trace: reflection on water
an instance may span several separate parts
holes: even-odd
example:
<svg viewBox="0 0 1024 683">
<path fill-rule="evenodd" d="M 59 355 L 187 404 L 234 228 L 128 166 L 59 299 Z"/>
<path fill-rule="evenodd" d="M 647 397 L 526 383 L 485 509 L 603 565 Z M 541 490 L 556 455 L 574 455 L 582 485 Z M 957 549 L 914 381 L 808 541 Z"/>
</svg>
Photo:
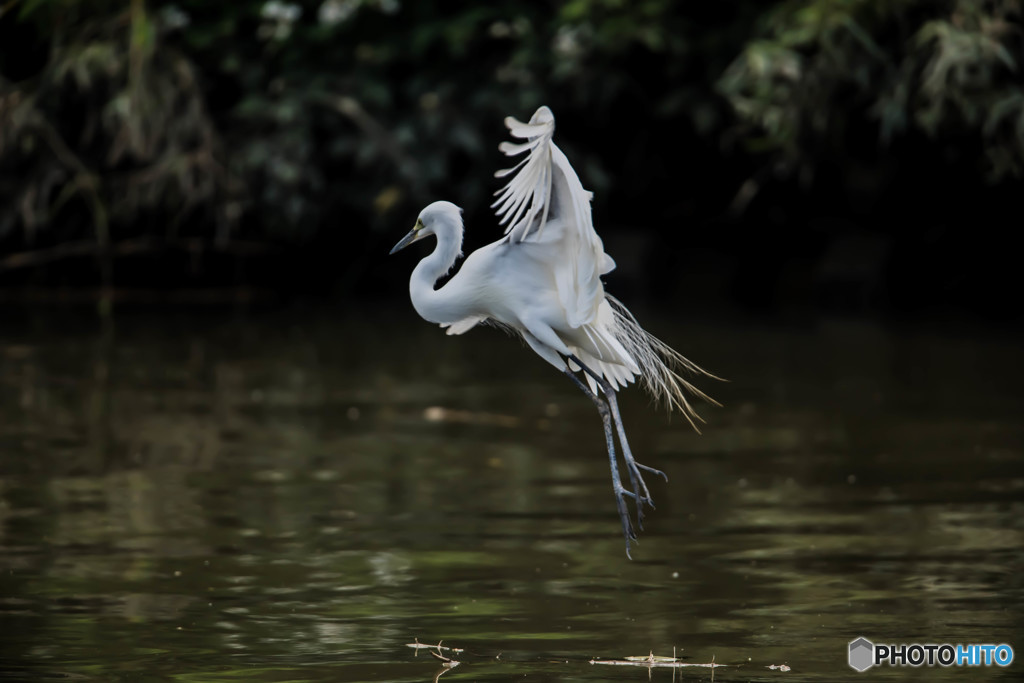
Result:
<svg viewBox="0 0 1024 683">
<path fill-rule="evenodd" d="M 0 332 L 0 671 L 7 679 L 430 681 L 441 663 L 404 645 L 418 639 L 466 648 L 444 680 L 642 680 L 647 671 L 589 665 L 590 658 L 680 652 L 689 662 L 717 662 L 716 681 L 805 680 L 854 676 L 844 660 L 847 642 L 860 635 L 886 642 L 1008 642 L 1020 651 L 1024 603 L 1024 464 L 1020 351 L 1009 341 L 894 332 L 853 323 L 785 331 L 718 326 L 677 328 L 655 317 L 649 327 L 731 383 L 705 387 L 727 407 L 702 410 L 709 422 L 701 437 L 652 408 L 638 391 L 626 392 L 621 403 L 635 453 L 671 478 L 652 487 L 657 504 L 631 562 L 626 561 L 607 474 L 599 422 L 589 402 L 521 345 L 490 329 L 448 338 L 402 309 L 386 320 L 263 317 L 250 320 L 128 319 L 105 331 L 38 324 Z M 931 680 L 958 674 L 927 669 L 875 671 L 870 675 Z M 975 675 L 1011 677 L 1024 662 Z M 708 680 L 708 669 L 676 671 L 685 680 Z M 655 669 L 651 677 L 672 681 L 673 672 Z"/>
</svg>

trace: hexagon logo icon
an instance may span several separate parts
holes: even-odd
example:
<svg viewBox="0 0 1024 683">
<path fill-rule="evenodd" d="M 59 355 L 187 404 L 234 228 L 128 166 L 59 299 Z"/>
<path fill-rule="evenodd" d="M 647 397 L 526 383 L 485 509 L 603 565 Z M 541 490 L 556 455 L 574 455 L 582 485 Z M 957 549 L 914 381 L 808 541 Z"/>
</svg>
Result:
<svg viewBox="0 0 1024 683">
<path fill-rule="evenodd" d="M 849 643 L 849 651 L 848 660 L 849 666 L 859 672 L 862 672 L 873 666 L 874 644 L 862 636 Z"/>
</svg>

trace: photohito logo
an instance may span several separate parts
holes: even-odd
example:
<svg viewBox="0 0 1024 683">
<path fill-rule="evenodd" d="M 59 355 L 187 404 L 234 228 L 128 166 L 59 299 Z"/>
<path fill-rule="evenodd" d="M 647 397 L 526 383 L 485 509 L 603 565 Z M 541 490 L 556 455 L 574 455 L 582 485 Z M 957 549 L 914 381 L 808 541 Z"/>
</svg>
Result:
<svg viewBox="0 0 1024 683">
<path fill-rule="evenodd" d="M 875 644 L 862 636 L 849 642 L 848 659 L 849 666 L 859 672 L 884 664 L 891 666 L 930 666 L 939 665 L 944 667 L 955 666 L 1008 666 L 1013 662 L 1014 654 L 1013 648 L 1006 644 L 993 645 L 989 644 Z"/>
</svg>

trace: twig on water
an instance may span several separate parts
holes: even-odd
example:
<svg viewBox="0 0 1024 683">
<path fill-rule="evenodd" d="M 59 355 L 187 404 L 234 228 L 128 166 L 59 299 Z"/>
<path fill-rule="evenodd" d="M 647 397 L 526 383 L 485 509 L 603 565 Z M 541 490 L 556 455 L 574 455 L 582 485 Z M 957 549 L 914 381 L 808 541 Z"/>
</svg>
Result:
<svg viewBox="0 0 1024 683">
<path fill-rule="evenodd" d="M 443 664 L 441 669 L 436 673 L 433 679 L 433 683 L 437 683 L 439 679 L 443 674 L 459 665 L 461 663 L 453 660 L 449 660 L 448 662 Z M 432 651 L 431 654 L 435 654 Z"/>
<path fill-rule="evenodd" d="M 439 641 L 437 645 L 419 644 L 418 638 L 414 638 L 415 642 L 406 644 L 406 646 L 417 650 L 417 656 L 420 649 L 435 649 L 439 652 L 443 650 L 446 650 L 456 654 L 464 652 L 464 650 L 460 648 L 454 648 L 442 647 L 443 640 Z"/>
<path fill-rule="evenodd" d="M 456 660 L 452 659 L 432 650 L 431 649 L 430 654 L 436 658 L 444 662 L 444 666 L 448 668 L 453 668 L 461 663 Z"/>
<path fill-rule="evenodd" d="M 460 665 L 461 662 L 445 656 L 440 652 L 442 648 L 440 640 L 437 646 L 431 647 L 430 654 L 442 662 L 442 668 L 434 677 L 433 682 L 437 683 L 441 675 L 454 668 Z M 455 652 L 456 650 L 451 648 L 445 648 L 443 649 Z M 416 645 L 418 645 L 418 639 L 416 639 Z M 463 650 L 457 650 L 459 653 Z"/>
<path fill-rule="evenodd" d="M 651 668 L 712 668 L 712 678 L 714 668 L 728 666 L 714 662 L 714 655 L 710 662 L 704 663 L 685 662 L 676 657 L 674 651 L 671 657 L 653 655 L 653 651 L 646 656 L 628 656 L 622 659 L 591 659 L 589 663 L 596 664 L 619 666 L 639 666 Z"/>
</svg>

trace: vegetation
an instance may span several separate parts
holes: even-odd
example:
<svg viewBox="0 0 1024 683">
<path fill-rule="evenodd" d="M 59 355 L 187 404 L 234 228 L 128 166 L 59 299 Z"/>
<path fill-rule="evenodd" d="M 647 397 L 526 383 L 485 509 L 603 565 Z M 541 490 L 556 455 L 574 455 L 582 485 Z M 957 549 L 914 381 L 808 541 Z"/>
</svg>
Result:
<svg viewBox="0 0 1024 683">
<path fill-rule="evenodd" d="M 790 1 L 777 5 L 762 18 L 764 38 L 751 41 L 718 81 L 719 90 L 735 108 L 747 143 L 754 149 L 775 149 L 789 166 L 811 166 L 824 156 L 851 155 L 849 130 L 869 126 L 876 131 L 876 148 L 886 149 L 897 138 L 919 132 L 940 144 L 960 145 L 975 156 L 994 182 L 1024 173 L 1024 84 L 1015 55 L 1021 56 L 1020 3 L 1015 0 L 959 0 L 939 3 L 920 0 L 821 0 L 811 3 Z"/>
<path fill-rule="evenodd" d="M 688 221 L 691 241 L 721 247 L 710 228 L 726 219 L 742 232 L 776 215 L 783 196 L 788 224 L 806 220 L 789 193 L 866 187 L 875 198 L 899 188 L 895 167 L 940 175 L 944 168 L 969 169 L 983 187 L 1015 187 L 1024 171 L 1024 85 L 1018 0 L 830 0 L 686 4 L 665 0 L 561 0 L 552 3 L 371 0 L 248 0 L 215 4 L 200 0 L 12 0 L 0 6 L 0 208 L 0 281 L 87 281 L 93 271 L 107 287 L 125 280 L 119 256 L 178 249 L 192 255 L 277 253 L 334 254 L 334 275 L 313 285 L 351 289 L 366 273 L 367 253 L 377 253 L 424 203 L 441 196 L 461 200 L 471 218 L 485 213 L 505 114 L 527 115 L 540 103 L 552 105 L 566 134 L 560 139 L 596 196 L 605 230 L 646 224 L 674 247 L 679 221 Z M 98 263 L 68 275 L 68 256 Z"/>
</svg>

